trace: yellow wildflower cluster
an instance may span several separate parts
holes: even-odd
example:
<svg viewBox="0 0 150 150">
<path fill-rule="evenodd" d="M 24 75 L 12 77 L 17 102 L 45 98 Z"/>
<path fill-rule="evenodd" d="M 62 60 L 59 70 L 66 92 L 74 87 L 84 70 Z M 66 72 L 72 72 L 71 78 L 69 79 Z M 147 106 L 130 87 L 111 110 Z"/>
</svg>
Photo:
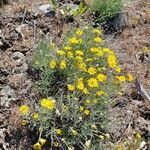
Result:
<svg viewBox="0 0 150 150">
<path fill-rule="evenodd" d="M 104 46 L 102 36 L 102 30 L 96 29 L 90 29 L 86 28 L 80 29 L 78 28 L 74 33 L 74 35 L 68 37 L 68 39 L 64 45 L 58 50 L 54 52 L 54 54 L 51 59 L 47 64 L 48 70 L 50 72 L 56 73 L 64 75 L 65 80 L 61 81 L 60 82 L 58 78 L 58 84 L 61 84 L 60 89 L 58 86 L 58 91 L 54 91 L 58 94 L 55 95 L 56 100 L 50 97 L 41 99 L 39 101 L 38 110 L 34 110 L 29 117 L 32 118 L 32 122 L 34 122 L 34 126 L 38 123 L 38 128 L 40 133 L 43 137 L 43 133 L 52 134 L 53 141 L 51 145 L 54 147 L 60 147 L 62 143 L 66 143 L 67 138 L 72 138 L 76 139 L 81 134 L 80 132 L 83 126 L 85 125 L 84 122 L 86 120 L 86 126 L 89 123 L 93 130 L 97 130 L 99 129 L 95 121 L 91 123 L 92 120 L 100 120 L 102 115 L 101 111 L 103 107 L 98 107 L 102 104 L 106 106 L 110 96 L 113 91 L 117 91 L 116 87 L 123 83 L 127 81 L 132 82 L 134 78 L 131 73 L 123 74 L 120 66 L 119 66 L 117 58 L 113 50 Z M 41 150 L 43 145 L 46 143 L 46 139 L 39 138 L 38 142 L 33 145 L 33 150 Z M 26 105 L 22 105 L 18 108 L 23 116 L 28 116 L 30 108 Z M 22 121 L 22 125 L 25 125 L 29 124 L 29 119 L 25 118 Z M 89 147 L 92 142 L 86 139 L 86 146 Z M 72 147 L 69 143 L 68 147 Z M 87 121 L 90 117 L 90 122 Z M 53 73 L 51 78 L 53 80 Z M 81 120 L 83 123 L 80 123 Z M 94 119 L 92 118 L 94 115 Z M 64 141 L 62 140 L 64 137 Z"/>
<path fill-rule="evenodd" d="M 107 91 L 104 91 L 110 78 L 111 80 L 114 78 L 114 84 L 118 83 L 123 83 L 126 81 L 132 81 L 133 79 L 132 75 L 130 74 L 126 75 L 122 75 L 120 66 L 118 64 L 117 58 L 113 50 L 103 46 L 103 40 L 101 36 L 103 31 L 97 28 L 95 29 L 87 29 L 89 28 L 82 29 L 78 28 L 73 36 L 68 38 L 68 40 L 64 46 L 59 50 L 57 52 L 57 60 L 59 61 L 52 60 L 49 65 L 50 69 L 55 69 L 58 63 L 58 69 L 66 71 L 70 71 L 68 83 L 67 87 L 70 92 L 76 91 L 80 91 L 82 94 L 86 94 L 86 95 L 90 94 L 91 91 L 95 90 L 95 92 L 98 96 L 102 96 L 106 95 Z M 90 34 L 91 39 L 89 41 L 87 34 L 87 33 Z M 114 71 L 114 73 L 111 72 Z M 73 78 L 73 83 L 72 81 Z"/>
</svg>

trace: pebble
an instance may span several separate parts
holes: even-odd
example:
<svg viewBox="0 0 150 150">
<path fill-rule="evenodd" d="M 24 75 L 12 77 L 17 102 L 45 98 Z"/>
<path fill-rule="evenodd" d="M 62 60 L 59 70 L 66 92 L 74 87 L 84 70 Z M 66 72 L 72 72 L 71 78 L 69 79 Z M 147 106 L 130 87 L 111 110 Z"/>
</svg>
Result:
<svg viewBox="0 0 150 150">
<path fill-rule="evenodd" d="M 44 4 L 40 6 L 39 9 L 41 11 L 45 14 L 52 11 L 53 10 L 51 5 L 49 4 Z"/>
</svg>

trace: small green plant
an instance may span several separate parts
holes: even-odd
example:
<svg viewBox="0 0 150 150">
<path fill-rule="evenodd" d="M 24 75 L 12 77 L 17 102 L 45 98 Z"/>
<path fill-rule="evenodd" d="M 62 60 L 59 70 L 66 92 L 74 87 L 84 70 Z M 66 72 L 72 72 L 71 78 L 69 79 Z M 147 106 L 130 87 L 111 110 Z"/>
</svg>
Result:
<svg viewBox="0 0 150 150">
<path fill-rule="evenodd" d="M 43 72 L 43 77 L 40 82 L 45 84 L 38 84 L 40 90 L 39 92 L 43 94 L 39 102 L 31 106 L 23 105 L 19 108 L 23 118 L 22 125 L 27 125 L 31 130 L 36 127 L 38 130 L 39 138 L 32 148 L 40 150 L 44 146 L 49 145 L 49 148 L 78 149 L 91 149 L 101 145 L 101 143 L 105 142 L 109 139 L 109 135 L 105 133 L 105 127 L 107 123 L 107 108 L 110 103 L 111 98 L 110 97 L 118 91 L 118 87 L 127 80 L 132 82 L 133 78 L 131 74 L 125 75 L 123 74 L 119 65 L 114 51 L 105 46 L 102 36 L 102 30 L 86 27 L 79 29 L 71 29 L 64 37 L 64 42 L 60 48 L 56 48 L 54 45 L 50 46 L 51 44 L 46 45 L 44 41 L 40 45 L 34 58 L 34 66 L 41 69 Z"/>
<path fill-rule="evenodd" d="M 57 0 L 49 0 L 50 2 L 51 5 L 52 3 L 53 9 L 57 10 L 55 9 L 58 7 L 58 3 Z"/>
<path fill-rule="evenodd" d="M 72 12 L 72 15 L 76 17 L 79 16 L 83 15 L 88 9 L 89 8 L 88 5 L 84 5 L 83 2 L 80 2 L 80 6 L 79 4 L 78 9 Z"/>
<path fill-rule="evenodd" d="M 91 11 L 96 13 L 97 18 L 96 21 L 102 21 L 100 22 L 106 21 L 110 18 L 117 14 L 121 11 L 122 7 L 122 0 L 92 0 L 90 4 Z"/>
</svg>

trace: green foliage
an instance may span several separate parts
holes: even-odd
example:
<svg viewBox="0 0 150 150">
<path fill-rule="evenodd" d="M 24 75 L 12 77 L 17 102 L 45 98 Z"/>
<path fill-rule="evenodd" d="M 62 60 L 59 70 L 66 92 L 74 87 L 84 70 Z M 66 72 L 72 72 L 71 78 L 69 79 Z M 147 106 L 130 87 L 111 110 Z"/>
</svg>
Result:
<svg viewBox="0 0 150 150">
<path fill-rule="evenodd" d="M 97 13 L 97 21 L 105 21 L 121 11 L 122 7 L 122 0 L 92 0 L 90 7 L 91 7 L 91 11 Z"/>
<path fill-rule="evenodd" d="M 78 9 L 72 12 L 72 15 L 76 17 L 76 16 L 80 16 L 84 14 L 88 9 L 89 7 L 88 6 L 83 4 L 83 2 L 80 2 L 80 6 L 79 4 Z"/>
<path fill-rule="evenodd" d="M 32 61 L 32 67 L 38 69 L 42 71 L 42 77 L 41 77 L 42 79 L 35 84 L 35 86 L 40 92 L 44 97 L 44 95 L 46 96 L 48 95 L 50 78 L 51 72 L 52 71 L 47 68 L 49 68 L 48 65 L 49 62 L 54 56 L 55 58 L 54 53 L 52 50 L 53 50 L 55 46 L 50 42 L 49 46 L 48 44 L 49 42 L 47 40 L 43 39 L 44 40 L 39 41 L 39 43 L 36 51 Z"/>
<path fill-rule="evenodd" d="M 51 4 L 52 4 L 54 9 L 56 9 L 58 4 L 57 0 L 49 0 Z"/>
</svg>

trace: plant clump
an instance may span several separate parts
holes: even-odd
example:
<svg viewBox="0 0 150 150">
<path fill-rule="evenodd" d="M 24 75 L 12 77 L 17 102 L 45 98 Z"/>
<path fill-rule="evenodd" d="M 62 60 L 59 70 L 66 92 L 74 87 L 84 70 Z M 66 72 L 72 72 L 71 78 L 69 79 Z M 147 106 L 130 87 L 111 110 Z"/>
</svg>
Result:
<svg viewBox="0 0 150 150">
<path fill-rule="evenodd" d="M 90 5 L 90 7 L 91 11 L 96 13 L 97 22 L 98 21 L 102 22 L 106 21 L 112 17 L 116 15 L 121 12 L 123 5 L 122 7 L 123 1 L 124 0 L 91 0 Z"/>
<path fill-rule="evenodd" d="M 40 44 L 40 48 L 35 55 L 34 63 L 34 67 L 40 68 L 43 72 L 43 77 L 38 84 L 40 94 L 43 93 L 39 102 L 31 106 L 23 105 L 19 107 L 24 121 L 27 121 L 22 125 L 27 125 L 31 130 L 36 127 L 38 131 L 39 138 L 33 146 L 34 150 L 39 150 L 44 146 L 48 145 L 52 148 L 79 149 L 98 148 L 104 141 L 110 139 L 104 128 L 107 124 L 107 108 L 111 101 L 111 97 L 118 92 L 121 85 L 127 81 L 132 81 L 133 77 L 130 73 L 126 74 L 121 70 L 115 52 L 106 46 L 102 37 L 102 29 L 95 29 L 88 27 L 84 28 L 72 29 L 64 36 L 64 41 L 61 48 L 57 48 L 54 44 L 48 45 Z"/>
</svg>

